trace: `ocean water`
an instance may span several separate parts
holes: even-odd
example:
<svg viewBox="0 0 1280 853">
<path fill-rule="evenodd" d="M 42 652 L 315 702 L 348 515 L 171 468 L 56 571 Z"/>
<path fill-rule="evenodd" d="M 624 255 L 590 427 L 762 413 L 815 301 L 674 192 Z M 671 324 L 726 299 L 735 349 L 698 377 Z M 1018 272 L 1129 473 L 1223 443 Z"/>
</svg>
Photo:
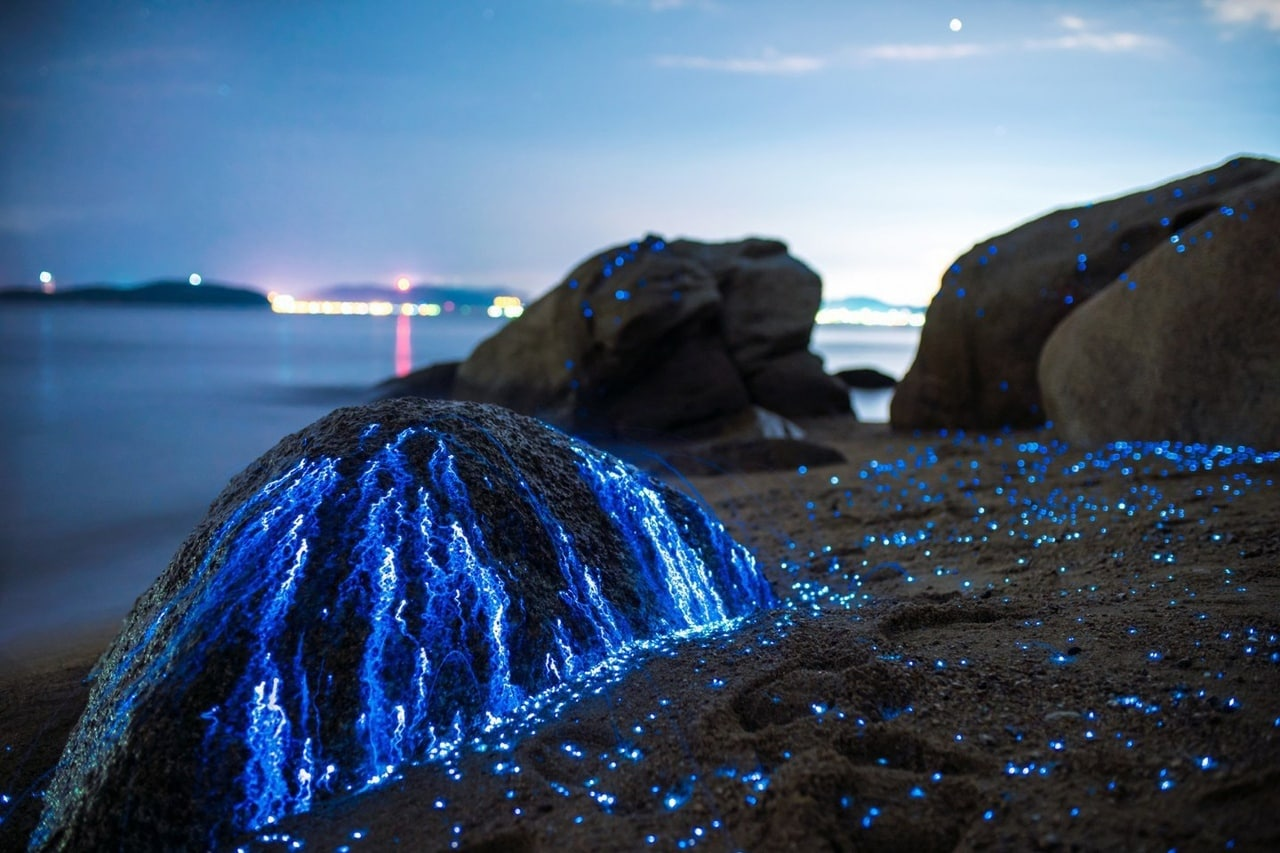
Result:
<svg viewBox="0 0 1280 853">
<path fill-rule="evenodd" d="M 831 373 L 858 367 L 871 367 L 897 379 L 903 378 L 914 359 L 920 337 L 920 328 L 873 327 L 842 325 L 816 326 L 811 342 L 811 348 L 823 358 L 825 369 Z M 876 391 L 856 391 L 853 395 L 853 404 L 858 417 L 865 422 L 888 422 L 892 390 Z"/>
<path fill-rule="evenodd" d="M 118 620 L 164 568 L 175 550 L 230 478 L 280 439 L 338 406 L 362 401 L 377 381 L 437 361 L 461 358 L 504 322 L 483 317 L 420 318 L 295 316 L 248 310 L 101 306 L 4 306 L 0 318 L 0 654 L 85 624 L 106 624 Z M 831 371 L 869 365 L 899 378 L 911 363 L 920 331 L 827 326 L 816 330 L 813 344 Z M 856 393 L 855 404 L 863 420 L 886 420 L 889 393 Z"/>
</svg>

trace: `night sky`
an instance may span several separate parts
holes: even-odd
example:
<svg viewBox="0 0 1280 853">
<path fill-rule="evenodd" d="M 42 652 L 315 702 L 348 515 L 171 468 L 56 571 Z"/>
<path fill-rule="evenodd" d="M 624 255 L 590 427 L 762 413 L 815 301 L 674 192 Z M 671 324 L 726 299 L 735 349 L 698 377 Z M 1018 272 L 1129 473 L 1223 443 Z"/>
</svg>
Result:
<svg viewBox="0 0 1280 853">
<path fill-rule="evenodd" d="M 782 237 L 825 277 L 828 298 L 861 293 L 923 305 L 947 263 L 973 243 L 1050 208 L 1096 198 L 1210 165 L 1236 153 L 1280 154 L 1280 0 L 1169 0 L 1165 2 L 760 2 L 756 0 L 393 0 L 389 2 L 18 2 L 4 3 L 0 19 L 0 284 L 35 284 L 42 269 L 64 284 L 201 275 L 299 294 L 335 282 L 412 280 L 508 285 L 531 295 L 553 284 L 579 259 L 607 245 L 654 232 L 721 240 L 753 233 Z"/>
</svg>

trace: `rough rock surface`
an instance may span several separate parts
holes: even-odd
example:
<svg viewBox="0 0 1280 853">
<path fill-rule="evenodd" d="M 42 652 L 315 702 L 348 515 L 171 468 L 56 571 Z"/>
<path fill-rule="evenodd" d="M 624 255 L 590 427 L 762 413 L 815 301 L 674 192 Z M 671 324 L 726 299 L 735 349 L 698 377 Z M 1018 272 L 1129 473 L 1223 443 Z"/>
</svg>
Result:
<svg viewBox="0 0 1280 853">
<path fill-rule="evenodd" d="M 34 850 L 206 849 L 242 831 L 262 828 L 324 800 L 377 784 L 401 765 L 446 758 L 463 742 L 519 711 L 524 703 L 640 640 L 745 614 L 773 600 L 751 556 L 690 499 L 541 423 L 492 406 L 404 399 L 339 410 L 283 441 L 233 480 L 135 609 L 97 667 L 87 709 L 74 730 L 48 791 Z"/>
<path fill-rule="evenodd" d="M 1240 204 L 1215 210 L 1146 255 L 1129 272 L 1061 323 L 1044 346 L 1038 373 L 1047 413 L 1062 435 L 1072 441 L 1093 445 L 1116 440 L 1144 440 L 1242 444 L 1266 451 L 1280 447 L 1280 249 L 1280 175 L 1251 185 Z"/>
<path fill-rule="evenodd" d="M 1280 164 L 1268 160 L 1237 158 L 1215 168 L 1115 199 L 1050 213 L 976 245 L 951 266 L 929 307 L 915 363 L 898 386 L 891 404 L 891 424 L 898 429 L 1031 427 L 1045 421 L 1035 372 L 1041 347 L 1060 321 L 1151 251 L 1213 211 L 1240 203 L 1251 194 L 1250 184 L 1274 173 Z"/>
<path fill-rule="evenodd" d="M 524 315 L 478 346 L 457 372 L 456 398 L 496 403 L 538 417 L 581 435 L 633 438 L 711 429 L 718 420 L 741 412 L 754 403 L 788 417 L 851 412 L 845 387 L 824 373 L 819 359 L 808 351 L 809 336 L 821 296 L 821 280 L 777 241 L 754 239 L 716 245 L 683 240 L 670 243 L 653 236 L 605 251 L 580 264 L 562 283 L 526 309 Z"/>
</svg>

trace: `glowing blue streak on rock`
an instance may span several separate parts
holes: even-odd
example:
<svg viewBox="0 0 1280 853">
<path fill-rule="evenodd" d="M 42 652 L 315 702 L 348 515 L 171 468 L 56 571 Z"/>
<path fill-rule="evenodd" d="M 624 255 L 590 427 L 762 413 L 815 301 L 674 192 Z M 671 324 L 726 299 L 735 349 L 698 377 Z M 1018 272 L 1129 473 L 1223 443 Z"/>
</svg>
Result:
<svg viewBox="0 0 1280 853">
<path fill-rule="evenodd" d="M 506 636 L 508 626 L 506 617 L 511 601 L 484 545 L 484 537 L 473 511 L 466 487 L 457 473 L 452 456 L 445 441 L 440 441 L 431 458 L 431 470 L 435 483 L 445 491 L 453 518 L 447 525 L 447 563 L 441 576 L 434 580 L 428 575 L 427 587 L 444 592 L 454 591 L 454 598 L 461 606 L 465 599 L 474 599 L 471 609 L 476 624 L 484 626 L 489 674 L 487 707 L 490 715 L 509 713 L 523 698 L 523 693 L 511 683 L 509 642 Z M 428 528 L 432 507 L 425 501 L 421 507 L 424 529 Z M 468 669 L 475 674 L 479 662 L 468 658 Z M 466 637 L 460 635 L 457 649 L 467 649 Z"/>
<path fill-rule="evenodd" d="M 620 462 L 605 462 L 579 451 L 580 466 L 592 477 L 601 502 L 614 516 L 620 531 L 636 551 L 651 553 L 651 559 L 643 561 L 645 566 L 660 570 L 657 580 L 666 590 L 678 613 L 664 613 L 668 628 L 676 629 L 717 622 L 727 618 L 723 603 L 709 582 L 704 561 L 686 545 L 656 491 L 649 488 L 626 488 L 629 472 Z"/>
<path fill-rule="evenodd" d="M 211 546 L 195 571 L 112 670 L 91 673 L 108 695 L 118 695 L 107 726 L 94 741 L 97 762 L 112 744 L 126 735 L 136 709 L 157 686 L 168 680 L 186 681 L 192 677 L 191 662 L 203 663 L 203 654 L 183 654 L 194 637 L 207 648 L 249 613 L 265 627 L 258 633 L 249 668 L 240 684 L 250 683 L 250 697 L 237 696 L 203 714 L 208 726 L 205 744 L 224 738 L 243 739 L 249 755 L 242 778 L 244 797 L 235 809 L 237 822 L 246 826 L 265 822 L 267 817 L 306 809 L 310 801 L 311 743 L 291 741 L 289 727 L 270 722 L 277 709 L 279 674 L 266 647 L 276 620 L 284 619 L 306 560 L 307 523 L 302 515 L 288 516 L 282 508 L 313 505 L 337 483 L 336 459 L 303 459 L 238 508 L 213 536 L 219 545 L 234 532 L 240 534 L 228 553 Z M 43 843 L 52 828 L 42 823 L 31 838 L 32 847 Z M 296 786 L 280 776 L 282 767 L 297 765 Z M 249 571 L 209 572 L 215 563 L 247 567 Z M 224 714 L 233 701 L 239 702 L 240 716 Z M 140 663 L 144 652 L 159 647 L 163 651 Z M 304 688 L 298 699 L 306 706 L 310 699 Z M 255 523 L 245 523 L 257 513 Z"/>
<path fill-rule="evenodd" d="M 568 587 L 560 596 L 582 619 L 583 623 L 594 627 L 605 655 L 618 654 L 632 638 L 630 632 L 623 629 L 625 622 L 615 608 L 600 592 L 598 569 L 584 565 L 578 558 L 570 536 L 545 507 L 530 494 L 529 498 L 539 515 L 556 551 L 561 573 Z M 557 645 L 561 651 L 561 664 L 564 669 L 563 678 L 570 678 L 576 671 L 575 657 L 568 642 L 563 636 L 564 626 L 559 624 L 557 634 Z"/>
<path fill-rule="evenodd" d="M 702 514 L 703 531 L 694 531 L 678 525 L 658 492 L 637 479 L 634 471 L 617 459 L 587 452 L 580 445 L 574 445 L 582 473 L 591 484 L 603 508 L 612 515 L 620 533 L 636 553 L 642 555 L 641 568 L 650 574 L 649 586 L 667 592 L 659 601 L 668 605 L 662 613 L 667 629 L 675 631 L 723 621 L 731 616 L 716 588 L 707 563 L 689 540 L 699 538 L 717 546 L 723 566 L 732 570 L 728 585 L 747 599 L 770 605 L 775 599 L 747 550 L 727 537 L 721 524 Z"/>
<path fill-rule="evenodd" d="M 308 538 L 320 533 L 307 509 L 327 497 L 339 481 L 334 460 L 303 461 L 298 477 L 281 488 L 269 488 L 244 505 L 251 515 L 258 511 L 257 523 L 246 523 L 237 531 L 230 523 L 219 532 L 209 553 L 213 555 L 225 541 L 228 549 L 223 558 L 224 571 L 214 577 L 220 589 L 207 591 L 192 612 L 203 614 L 200 623 L 208 644 L 232 631 L 245 619 L 258 626 L 242 677 L 220 710 L 234 724 L 221 735 L 234 737 L 236 719 L 245 713 L 243 741 L 247 756 L 240 783 L 244 795 L 235 809 L 238 824 L 257 827 L 309 807 L 315 788 L 314 732 L 294 733 L 316 716 L 310 688 L 301 674 L 301 649 L 278 648 L 275 641 L 284 633 L 298 591 L 305 581 L 310 549 Z M 217 742 L 217 733 L 210 732 L 205 741 L 207 749 Z M 222 616 L 215 621 L 207 611 L 220 606 Z"/>
<path fill-rule="evenodd" d="M 431 712 L 436 683 L 447 665 L 465 672 L 475 686 L 488 688 L 482 703 L 491 717 L 508 713 L 526 697 L 512 684 L 507 635 L 510 599 L 486 551 L 483 536 L 447 445 L 439 441 L 429 463 L 430 480 L 444 498 L 437 507 L 427 489 L 414 487 L 418 475 L 408 468 L 402 445 L 418 431 L 407 430 L 373 456 L 360 473 L 358 505 L 370 507 L 359 528 L 363 534 L 352 550 L 353 569 L 342 587 L 342 599 L 368 620 L 369 633 L 361 663 L 362 709 L 356 725 L 365 750 L 367 772 L 359 785 L 377 784 L 399 764 L 420 760 L 456 744 L 456 737 L 441 743 Z M 467 632 L 477 627 L 483 635 L 485 653 L 479 661 L 471 655 Z"/>
<path fill-rule="evenodd" d="M 621 653 L 635 638 L 615 605 L 605 598 L 600 589 L 600 574 L 598 568 L 585 565 L 579 558 L 571 536 L 538 495 L 522 479 L 513 483 L 534 513 L 556 552 L 557 562 L 567 586 L 561 593 L 561 598 L 585 624 L 595 627 L 604 656 Z M 575 675 L 580 669 L 565 627 L 558 619 L 554 635 L 560 655 L 560 665 L 548 654 L 546 668 L 557 683 Z M 496 445 L 493 449 L 499 452 L 515 470 L 518 466 L 503 447 Z M 443 434 L 428 430 L 443 446 L 448 438 Z M 599 661 L 600 655 L 590 654 L 592 663 Z M 575 450 L 581 452 L 579 444 L 573 443 Z"/>
</svg>

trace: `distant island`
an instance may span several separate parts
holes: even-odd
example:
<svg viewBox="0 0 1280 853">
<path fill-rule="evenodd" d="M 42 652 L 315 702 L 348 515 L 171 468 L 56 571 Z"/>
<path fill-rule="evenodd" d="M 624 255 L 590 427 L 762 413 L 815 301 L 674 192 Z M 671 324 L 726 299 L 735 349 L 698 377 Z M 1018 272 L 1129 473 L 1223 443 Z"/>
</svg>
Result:
<svg viewBox="0 0 1280 853">
<path fill-rule="evenodd" d="M 69 288 L 48 293 L 28 288 L 10 288 L 0 290 L 0 302 L 20 302 L 50 304 L 81 303 L 106 304 L 148 304 L 178 306 L 210 306 L 260 308 L 270 308 L 270 303 L 266 295 L 256 290 L 228 285 L 205 283 L 195 286 L 186 281 L 158 281 L 134 286 L 94 285 Z"/>
<path fill-rule="evenodd" d="M 886 326 L 923 326 L 926 309 L 922 306 L 892 304 L 870 297 L 854 296 L 832 300 L 824 300 L 815 320 L 818 325 L 839 324 Z"/>
</svg>

